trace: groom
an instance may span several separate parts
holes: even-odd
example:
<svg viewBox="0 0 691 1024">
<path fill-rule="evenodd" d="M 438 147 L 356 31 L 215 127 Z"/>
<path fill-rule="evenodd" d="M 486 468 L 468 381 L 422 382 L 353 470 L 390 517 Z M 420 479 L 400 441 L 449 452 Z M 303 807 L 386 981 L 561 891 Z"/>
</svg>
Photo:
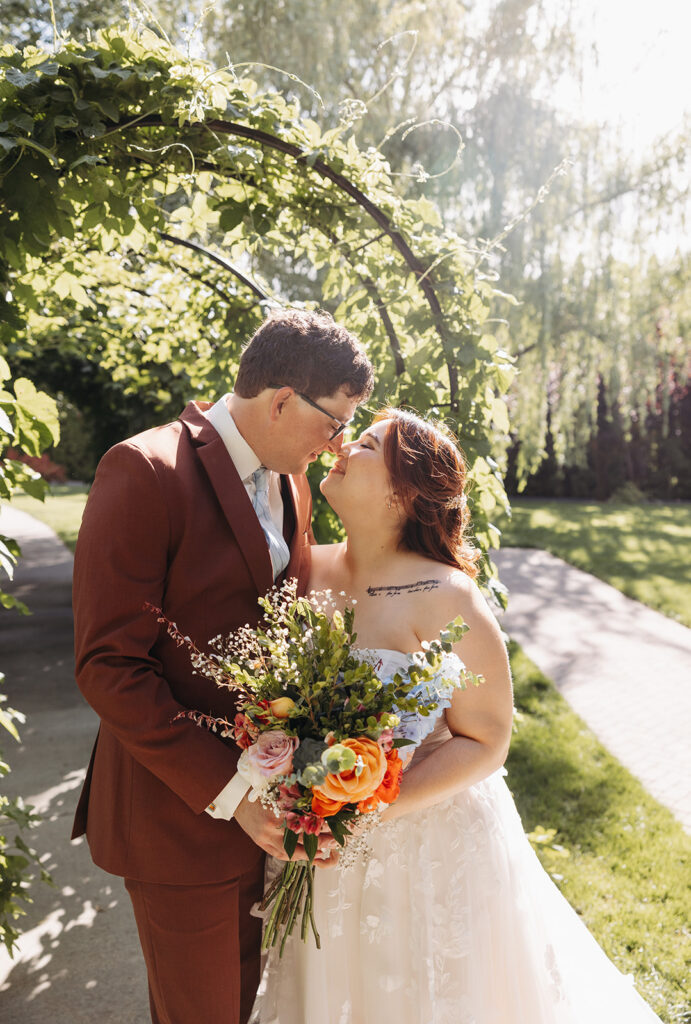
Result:
<svg viewBox="0 0 691 1024">
<path fill-rule="evenodd" d="M 215 716 L 233 716 L 233 696 L 192 671 L 187 650 L 176 646 L 143 603 L 157 606 L 202 648 L 212 637 L 258 621 L 258 600 L 276 580 L 296 576 L 304 593 L 310 567 L 311 497 L 304 470 L 323 450 L 339 451 L 343 428 L 372 390 L 373 370 L 357 341 L 327 314 L 291 310 L 273 315 L 261 325 L 242 355 L 234 392 L 215 403 L 190 402 L 177 422 L 147 431 L 115 446 L 101 460 L 86 508 L 75 555 L 74 582 L 76 673 L 79 687 L 102 721 L 76 815 L 72 838 L 86 834 L 94 862 L 106 871 L 122 876 L 131 897 L 148 972 L 151 1014 L 154 1024 L 243 1024 L 248 1019 L 258 982 L 261 922 L 248 911 L 262 893 L 264 852 L 284 857 L 281 829 L 272 814 L 246 798 L 246 787 L 235 771 L 240 749 L 188 721 L 171 722 L 180 709 L 197 709 Z"/>
</svg>

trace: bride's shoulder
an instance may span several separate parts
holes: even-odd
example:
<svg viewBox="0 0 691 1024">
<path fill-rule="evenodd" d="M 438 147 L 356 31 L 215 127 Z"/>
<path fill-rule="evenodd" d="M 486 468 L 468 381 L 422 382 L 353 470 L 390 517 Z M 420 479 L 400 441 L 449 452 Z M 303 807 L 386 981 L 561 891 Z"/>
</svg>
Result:
<svg viewBox="0 0 691 1024">
<path fill-rule="evenodd" d="M 436 585 L 425 596 L 429 599 L 420 603 L 420 612 L 425 620 L 423 627 L 431 634 L 438 633 L 444 626 L 459 616 L 471 627 L 482 627 L 482 623 L 494 623 L 494 617 L 477 583 L 463 571 L 449 566 L 442 566 L 436 575 Z"/>
</svg>

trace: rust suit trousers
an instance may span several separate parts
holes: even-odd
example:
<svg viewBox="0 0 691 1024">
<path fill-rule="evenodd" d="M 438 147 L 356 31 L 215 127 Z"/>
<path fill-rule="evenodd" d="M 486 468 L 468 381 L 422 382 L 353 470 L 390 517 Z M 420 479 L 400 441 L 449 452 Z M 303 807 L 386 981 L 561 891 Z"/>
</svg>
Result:
<svg viewBox="0 0 691 1024">
<path fill-rule="evenodd" d="M 200 885 L 169 885 L 124 879 L 131 899 L 148 973 L 150 1005 L 153 1024 L 246 1024 L 249 1018 L 260 977 L 261 920 L 249 913 L 252 905 L 262 898 L 264 874 L 262 864 L 251 872 L 224 882 Z"/>
</svg>

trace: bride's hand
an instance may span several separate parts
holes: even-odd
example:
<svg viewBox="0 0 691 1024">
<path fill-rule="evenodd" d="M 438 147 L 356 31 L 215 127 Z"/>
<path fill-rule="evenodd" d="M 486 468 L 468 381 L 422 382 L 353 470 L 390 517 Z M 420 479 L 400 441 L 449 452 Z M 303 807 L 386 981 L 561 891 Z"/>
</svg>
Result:
<svg viewBox="0 0 691 1024">
<path fill-rule="evenodd" d="M 340 854 L 340 847 L 333 838 L 330 833 L 319 836 L 319 846 L 313 862 L 315 867 L 320 868 L 330 868 L 335 866 L 338 862 Z"/>
</svg>

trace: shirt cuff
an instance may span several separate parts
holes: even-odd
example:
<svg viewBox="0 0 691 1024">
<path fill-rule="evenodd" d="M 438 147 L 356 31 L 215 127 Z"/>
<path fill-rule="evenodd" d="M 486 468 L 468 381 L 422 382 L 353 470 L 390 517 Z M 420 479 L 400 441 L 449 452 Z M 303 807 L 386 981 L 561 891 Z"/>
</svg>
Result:
<svg viewBox="0 0 691 1024">
<path fill-rule="evenodd" d="M 225 820 L 230 820 L 238 806 L 250 787 L 247 781 L 237 772 L 229 781 L 218 796 L 212 801 L 206 809 L 206 813 L 215 818 Z"/>
</svg>

